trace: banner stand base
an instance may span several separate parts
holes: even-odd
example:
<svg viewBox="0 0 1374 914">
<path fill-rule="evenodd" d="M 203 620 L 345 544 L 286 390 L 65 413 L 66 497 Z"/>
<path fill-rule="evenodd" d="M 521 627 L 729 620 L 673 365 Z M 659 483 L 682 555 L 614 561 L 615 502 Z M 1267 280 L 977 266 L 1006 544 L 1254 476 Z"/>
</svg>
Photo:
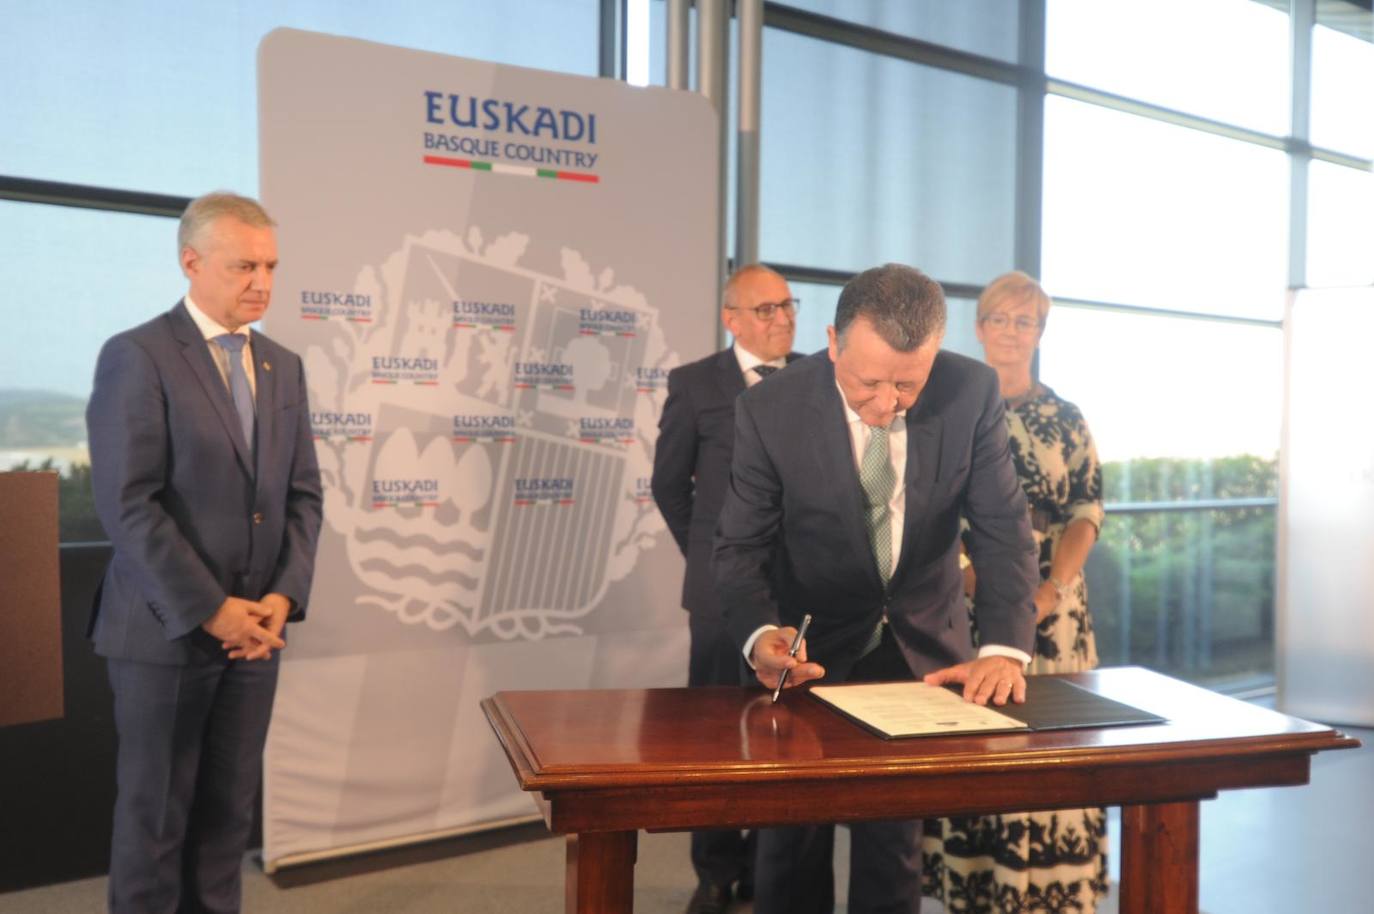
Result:
<svg viewBox="0 0 1374 914">
<path fill-rule="evenodd" d="M 281 869 L 329 860 L 341 857 L 358 855 L 441 840 L 542 821 L 542 815 L 531 814 L 465 826 L 321 850 L 287 855 L 269 861 L 259 855 L 258 859 L 265 874 L 272 875 Z"/>
</svg>

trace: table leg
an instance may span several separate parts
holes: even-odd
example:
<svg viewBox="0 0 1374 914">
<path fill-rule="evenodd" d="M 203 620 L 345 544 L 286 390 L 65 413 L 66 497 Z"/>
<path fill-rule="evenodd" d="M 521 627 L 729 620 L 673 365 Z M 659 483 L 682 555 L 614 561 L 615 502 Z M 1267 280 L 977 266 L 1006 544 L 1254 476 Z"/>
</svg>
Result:
<svg viewBox="0 0 1374 914">
<path fill-rule="evenodd" d="M 586 833 L 569 835 L 567 839 L 565 910 L 568 914 L 631 914 L 633 906 L 633 880 L 637 849 L 637 831 Z"/>
<path fill-rule="evenodd" d="M 1120 914 L 1198 914 L 1199 802 L 1186 802 L 1122 806 Z"/>
</svg>

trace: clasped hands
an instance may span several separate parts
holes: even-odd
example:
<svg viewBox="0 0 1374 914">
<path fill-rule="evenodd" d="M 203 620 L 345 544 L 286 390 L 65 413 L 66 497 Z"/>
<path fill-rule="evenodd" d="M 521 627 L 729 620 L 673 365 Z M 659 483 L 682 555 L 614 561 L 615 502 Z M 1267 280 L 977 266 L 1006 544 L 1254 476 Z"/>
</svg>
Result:
<svg viewBox="0 0 1374 914">
<path fill-rule="evenodd" d="M 290 610 L 290 600 L 281 594 L 269 593 L 256 602 L 236 597 L 227 597 L 215 613 L 200 626 L 220 642 L 231 660 L 267 660 L 273 651 L 283 649 L 286 645 L 281 635 Z"/>
<path fill-rule="evenodd" d="M 1022 664 L 1013 658 L 991 655 L 942 669 L 926 675 L 922 680 L 927 684 L 941 686 L 950 683 L 963 683 L 963 699 L 981 705 L 1005 705 L 1009 700 L 1018 704 L 1025 701 L 1026 685 Z M 790 671 L 784 688 L 789 689 L 824 676 L 826 670 L 819 664 L 808 660 L 806 641 L 802 642 L 795 658 L 788 654 L 797 631 L 793 626 L 764 631 L 755 641 L 750 658 L 759 682 L 768 689 L 775 689 L 784 668 Z"/>
</svg>

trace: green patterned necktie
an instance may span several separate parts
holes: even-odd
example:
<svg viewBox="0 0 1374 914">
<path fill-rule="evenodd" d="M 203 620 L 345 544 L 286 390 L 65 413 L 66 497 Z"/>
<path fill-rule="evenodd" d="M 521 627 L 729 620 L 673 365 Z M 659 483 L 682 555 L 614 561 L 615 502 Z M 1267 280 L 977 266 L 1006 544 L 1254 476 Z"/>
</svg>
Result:
<svg viewBox="0 0 1374 914">
<path fill-rule="evenodd" d="M 865 498 L 865 518 L 874 556 L 883 584 L 887 585 L 892 573 L 892 546 L 890 502 L 896 486 L 897 478 L 889 456 L 889 429 L 884 427 L 869 427 L 870 437 L 863 453 L 859 471 L 859 477 Z"/>
</svg>

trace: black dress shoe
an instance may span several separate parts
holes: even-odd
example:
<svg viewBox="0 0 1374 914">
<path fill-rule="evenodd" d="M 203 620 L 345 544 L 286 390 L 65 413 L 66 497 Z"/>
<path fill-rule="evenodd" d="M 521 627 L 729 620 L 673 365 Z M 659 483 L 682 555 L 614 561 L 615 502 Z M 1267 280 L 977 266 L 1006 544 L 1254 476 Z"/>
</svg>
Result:
<svg viewBox="0 0 1374 914">
<path fill-rule="evenodd" d="M 687 906 L 685 914 L 724 914 L 731 900 L 731 891 L 729 886 L 704 881 L 699 884 Z"/>
</svg>

